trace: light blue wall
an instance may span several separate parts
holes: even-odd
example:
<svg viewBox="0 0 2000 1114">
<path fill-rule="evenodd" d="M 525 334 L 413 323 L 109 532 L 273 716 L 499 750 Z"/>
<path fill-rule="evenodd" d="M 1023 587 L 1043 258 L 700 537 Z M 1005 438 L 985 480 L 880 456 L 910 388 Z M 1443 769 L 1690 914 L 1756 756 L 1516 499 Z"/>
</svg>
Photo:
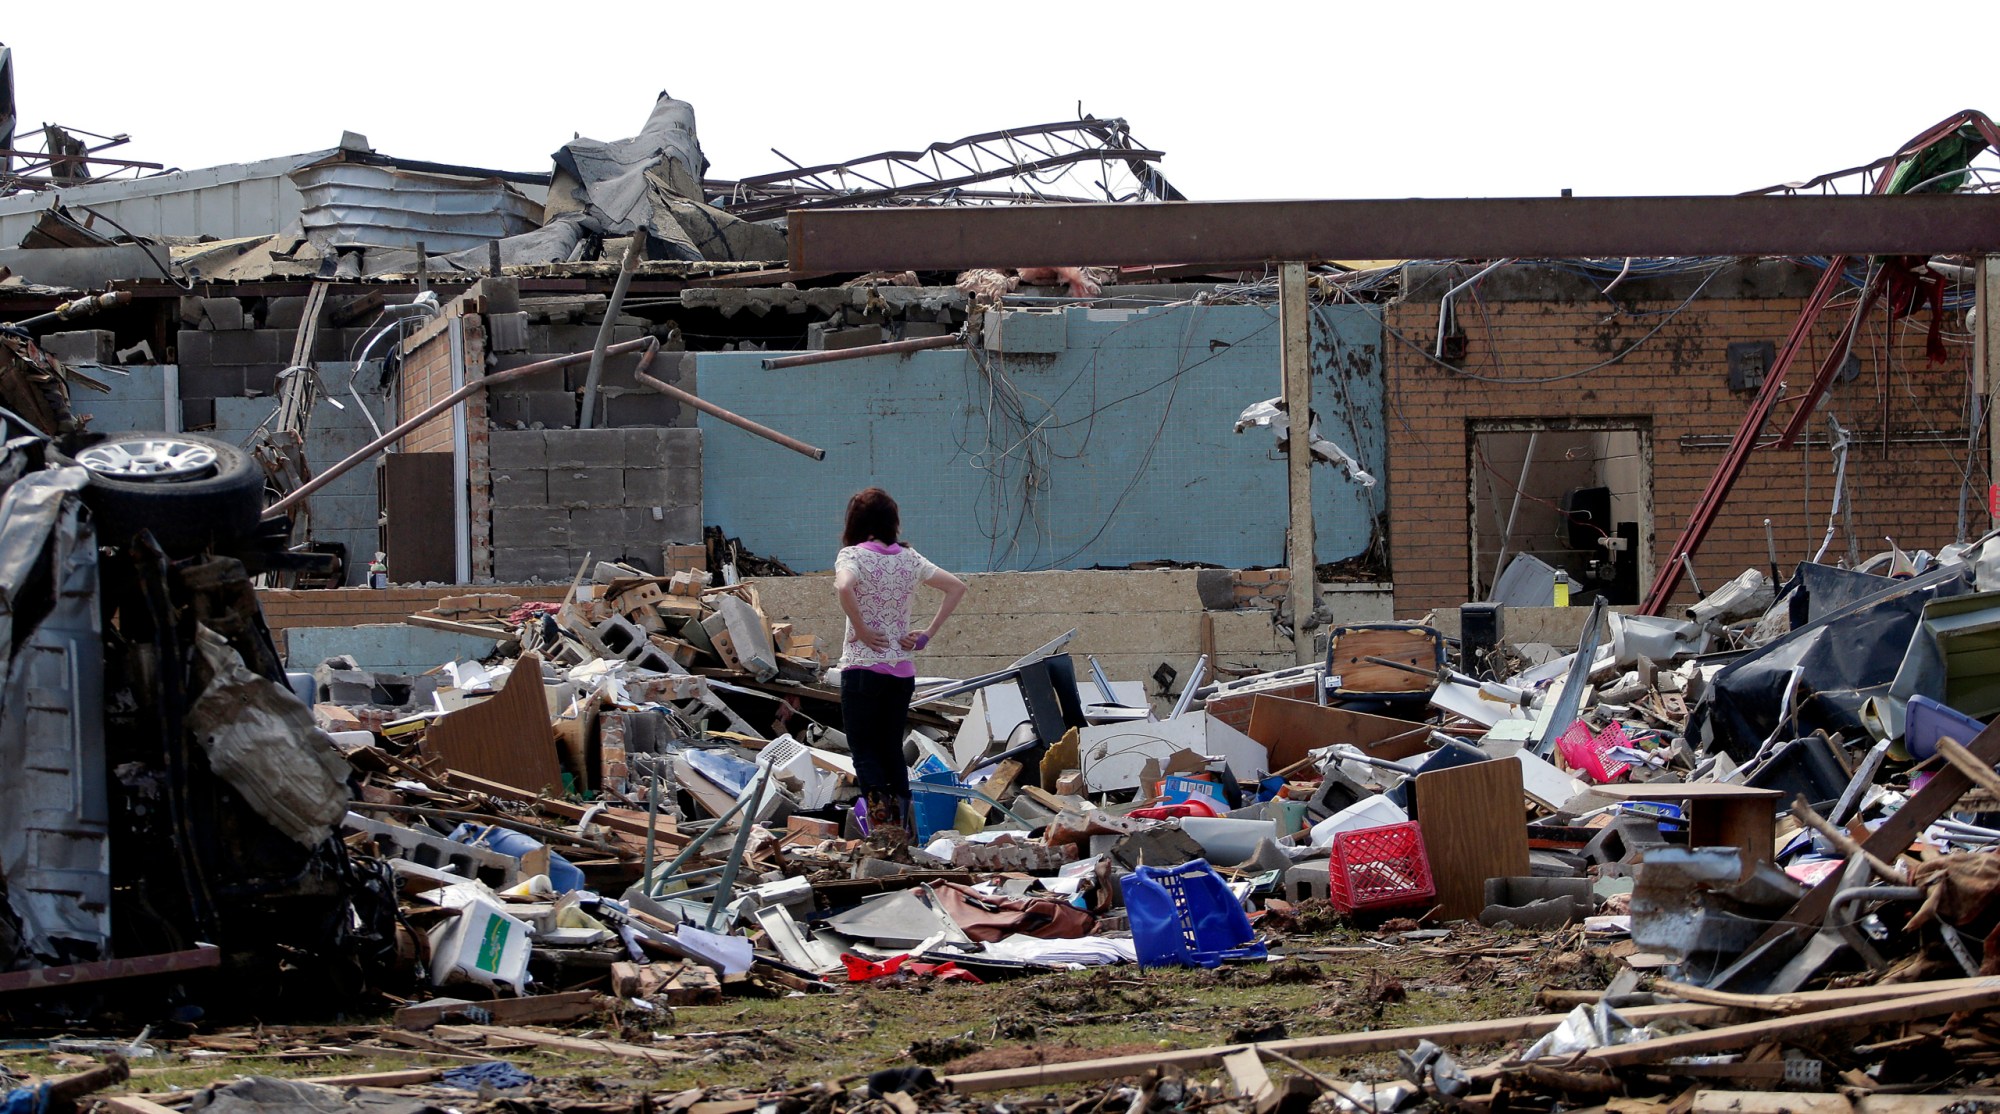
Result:
<svg viewBox="0 0 2000 1114">
<path fill-rule="evenodd" d="M 831 565 L 847 495 L 869 485 L 885 486 L 900 501 L 907 540 L 940 565 L 962 572 L 1110 566 L 1165 559 L 1238 567 L 1283 564 L 1287 509 L 1285 461 L 1268 429 L 1232 432 L 1241 410 L 1281 392 L 1279 331 L 1275 306 L 1181 306 L 1136 310 L 1064 310 L 1065 350 L 1047 355 L 986 352 L 990 378 L 971 353 L 947 349 L 766 372 L 761 353 L 704 353 L 697 374 L 704 398 L 827 450 L 818 464 L 704 415 L 704 521 L 804 573 Z M 1326 307 L 1316 313 L 1314 397 L 1323 436 L 1350 450 L 1379 481 L 1386 476 L 1379 318 L 1367 307 Z M 1387 509 L 1385 486 L 1368 490 L 1324 464 L 1313 468 L 1319 561 L 1338 561 L 1367 549 L 1377 511 Z"/>
<path fill-rule="evenodd" d="M 311 498 L 315 541 L 344 543 L 348 550 L 348 585 L 363 583 L 367 563 L 379 543 L 377 477 L 373 461 L 350 470 Z M 113 388 L 108 395 L 81 387 L 72 390 L 72 408 L 91 417 L 89 429 L 111 432 L 165 429 L 165 365 L 141 365 L 117 370 L 89 367 L 86 372 Z M 323 381 L 345 406 L 342 410 L 323 397 L 312 412 L 307 439 L 307 461 L 316 473 L 356 451 L 374 437 L 374 431 L 345 389 L 352 363 L 319 364 Z M 273 396 L 216 399 L 216 428 L 202 432 L 233 444 L 246 445 L 257 426 L 272 414 L 278 402 Z M 384 394 L 364 389 L 380 377 L 365 371 L 360 377 L 365 401 L 380 423 L 388 409 Z"/>
</svg>

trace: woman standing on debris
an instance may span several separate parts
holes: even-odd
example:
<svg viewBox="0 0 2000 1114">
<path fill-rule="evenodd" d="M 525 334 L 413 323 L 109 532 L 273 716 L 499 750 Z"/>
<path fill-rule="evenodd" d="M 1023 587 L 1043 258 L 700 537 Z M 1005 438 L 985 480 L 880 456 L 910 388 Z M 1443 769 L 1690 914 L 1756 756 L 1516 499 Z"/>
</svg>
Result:
<svg viewBox="0 0 2000 1114">
<path fill-rule="evenodd" d="M 871 825 L 907 827 L 910 804 L 909 771 L 902 752 L 916 672 L 912 656 L 935 637 L 966 591 L 964 581 L 937 567 L 901 541 L 898 506 L 885 490 L 873 487 L 855 494 L 848 503 L 841 547 L 835 563 L 835 587 L 847 622 L 840 662 L 843 724 L 859 783 L 865 794 Z M 944 596 L 932 621 L 921 630 L 911 630 L 911 605 L 919 582 L 940 590 Z"/>
</svg>

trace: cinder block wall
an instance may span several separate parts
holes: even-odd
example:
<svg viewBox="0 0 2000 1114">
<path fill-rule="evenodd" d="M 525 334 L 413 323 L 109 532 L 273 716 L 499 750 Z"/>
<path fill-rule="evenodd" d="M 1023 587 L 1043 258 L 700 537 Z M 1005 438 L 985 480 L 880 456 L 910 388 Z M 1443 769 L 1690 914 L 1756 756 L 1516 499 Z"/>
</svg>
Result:
<svg viewBox="0 0 2000 1114">
<path fill-rule="evenodd" d="M 701 541 L 701 431 L 697 429 L 643 428 L 491 431 L 494 573 L 502 580 L 567 580 L 587 553 L 598 560 L 621 561 L 663 574 L 663 546 Z"/>
<path fill-rule="evenodd" d="M 1205 610 L 1198 570 L 1064 571 L 967 575 L 968 593 L 940 636 L 918 660 L 924 674 L 967 677 L 999 669 L 1074 627 L 1079 632 L 1067 649 L 1081 664 L 1085 656 L 1095 655 L 1113 680 L 1145 680 L 1151 693 L 1150 675 L 1163 661 L 1184 675 L 1201 653 L 1210 652 L 1221 665 L 1244 670 L 1266 670 L 1294 665 L 1293 644 L 1275 630 L 1273 608 L 1250 603 L 1243 609 Z M 828 574 L 754 580 L 765 614 L 774 622 L 788 622 L 816 638 L 829 657 L 837 657 L 845 624 Z M 1387 619 L 1390 600 L 1386 586 L 1373 591 L 1340 591 L 1326 594 L 1339 623 Z M 922 588 L 913 610 L 914 623 L 927 623 L 940 597 Z M 1234 577 L 1224 572 L 1221 596 L 1228 597 Z"/>
<path fill-rule="evenodd" d="M 1437 330 L 1439 281 L 1386 311 L 1384 349 L 1389 450 L 1389 517 L 1397 615 L 1409 617 L 1466 601 L 1470 589 L 1471 431 L 1475 420 L 1596 418 L 1626 420 L 1650 429 L 1653 530 L 1641 540 L 1659 561 L 1677 538 L 1755 393 L 1727 389 L 1727 347 L 1737 341 L 1770 341 L 1782 348 L 1818 272 L 1789 263 L 1765 263 L 1720 276 L 1700 297 L 1675 312 L 1697 280 L 1625 283 L 1616 293 L 1622 313 L 1591 286 L 1529 273 L 1513 286 L 1491 280 L 1457 308 L 1468 343 L 1462 370 L 1503 382 L 1481 381 L 1440 367 L 1425 357 Z M 1945 315 L 1946 363 L 1928 364 L 1924 349 L 1929 316 L 1889 323 L 1879 308 L 1868 315 L 1855 348 L 1861 373 L 1833 389 L 1824 405 L 1855 438 L 1846 475 L 1855 537 L 1863 559 L 1885 549 L 1885 535 L 1910 548 L 1934 549 L 1953 540 L 1967 448 L 1965 403 L 1972 348 L 1959 312 Z M 1767 565 L 1763 519 L 1771 518 L 1783 567 L 1810 556 L 1824 535 L 1834 485 L 1825 419 L 1816 417 L 1808 449 L 1756 451 L 1693 562 L 1709 588 L 1747 568 Z M 1825 314 L 1788 378 L 1793 395 L 1801 392 L 1852 310 L 1852 298 Z M 1992 524 L 1982 505 L 1989 478 L 1984 436 L 1971 455 L 1972 494 L 1967 531 L 1976 536 Z M 1636 344 L 1622 360 L 1567 380 L 1534 383 L 1598 365 Z M 1793 408 L 1781 403 L 1765 433 L 1771 440 Z M 1843 525 L 1826 560 L 1847 555 L 1849 537 Z M 1684 580 L 1676 607 L 1695 598 Z"/>
</svg>

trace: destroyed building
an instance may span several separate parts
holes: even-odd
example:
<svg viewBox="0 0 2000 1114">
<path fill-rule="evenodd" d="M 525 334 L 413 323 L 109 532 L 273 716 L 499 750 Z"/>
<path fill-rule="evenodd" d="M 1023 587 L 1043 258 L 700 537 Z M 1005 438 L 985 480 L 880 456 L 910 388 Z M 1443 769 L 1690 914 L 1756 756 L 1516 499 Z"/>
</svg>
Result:
<svg viewBox="0 0 2000 1114">
<path fill-rule="evenodd" d="M 382 156 L 352 132 L 329 150 L 204 171 L 88 179 L 93 150 L 59 137 L 0 203 L 6 461 L 0 578 L 13 631 L 0 750 L 33 774 L 10 789 L 0 990 L 64 1020 L 100 1009 L 82 986 L 243 1014 L 206 971 L 299 1003 L 370 1002 L 418 1037 L 369 1045 L 461 1059 L 532 1046 L 650 1063 L 670 1039 L 653 1020 L 727 997 L 989 980 L 1084 967 L 1261 964 L 1321 915 L 1386 948 L 1489 929 L 1564 930 L 1624 973 L 1573 1013 L 1208 1046 L 942 1076 L 957 1094 L 1154 1074 L 1115 1095 L 1143 1110 L 1174 1067 L 1226 1072 L 1215 1101 L 1277 1110 L 1288 1088 L 1353 1109 L 1680 1094 L 1693 1079 L 1990 1087 L 1995 826 L 2000 697 L 1988 679 L 2000 561 L 1990 500 L 1994 255 L 1958 232 L 1993 212 L 1967 167 L 2000 141 L 1986 117 L 1963 113 L 1865 171 L 1874 194 L 1936 194 L 1975 216 L 1889 237 L 1923 254 L 1511 254 L 1341 263 L 1105 256 L 822 267 L 842 214 L 946 218 L 1089 203 L 1176 219 L 1180 197 L 1121 121 L 1089 117 L 745 179 L 710 178 L 687 103 L 662 95 L 633 138 L 563 143 L 546 172 L 504 172 Z M 881 481 L 897 491 L 924 554 L 972 581 L 953 628 L 925 653 L 904 756 L 913 778 L 907 826 L 866 815 L 832 677 L 845 622 L 828 577 L 841 496 Z M 1305 1069 L 1281 1089 L 1264 1066 L 1372 1050 L 1403 1053 L 1403 1079 L 1341 1082 Z M 1819 1046 L 1811 1032 L 1843 1023 L 1932 1050 L 1980 1048 L 1958 1064 Z M 838 1099 L 941 1093 L 914 1071 Z M 575 1038 L 528 1026 L 607 1018 L 623 1039 Z M 1065 167 L 1106 172 L 1097 196 L 1058 193 Z M 1442 1050 L 1518 1042 L 1470 1073 Z M 457 1069 L 424 1066 L 394 1085 L 429 1086 Z"/>
</svg>

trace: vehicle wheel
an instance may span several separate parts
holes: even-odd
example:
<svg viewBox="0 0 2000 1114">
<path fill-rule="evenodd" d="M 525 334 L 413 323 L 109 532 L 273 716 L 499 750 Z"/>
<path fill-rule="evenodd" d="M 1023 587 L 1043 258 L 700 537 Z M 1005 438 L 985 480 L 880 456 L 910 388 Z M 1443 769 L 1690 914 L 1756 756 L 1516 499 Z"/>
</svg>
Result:
<svg viewBox="0 0 2000 1114">
<path fill-rule="evenodd" d="M 92 475 L 81 496 L 93 512 L 100 544 L 125 547 L 141 529 L 149 530 L 169 556 L 187 556 L 209 549 L 224 550 L 256 530 L 264 504 L 264 472 L 244 450 L 214 438 L 189 433 L 115 433 L 74 454 L 74 460 Z"/>
</svg>

